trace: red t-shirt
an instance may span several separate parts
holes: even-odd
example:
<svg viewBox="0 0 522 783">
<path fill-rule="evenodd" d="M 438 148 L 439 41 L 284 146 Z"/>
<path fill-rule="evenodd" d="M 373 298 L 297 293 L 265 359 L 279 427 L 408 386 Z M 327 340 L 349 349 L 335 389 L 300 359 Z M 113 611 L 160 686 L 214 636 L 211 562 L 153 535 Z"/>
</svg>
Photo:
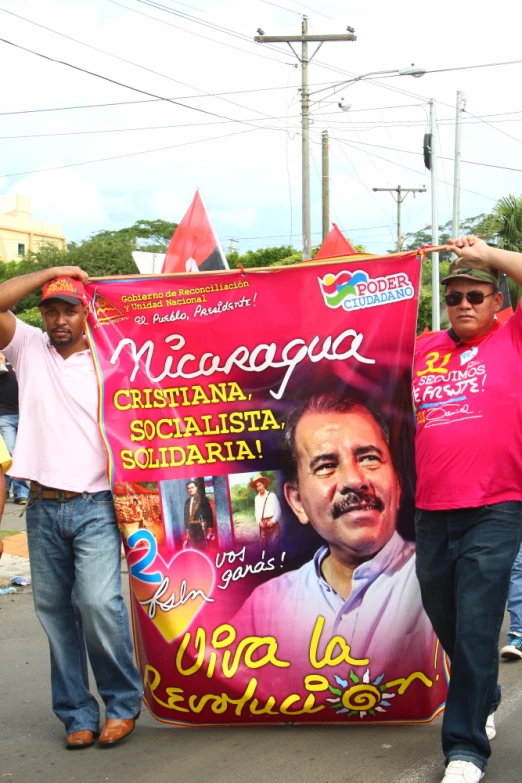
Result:
<svg viewBox="0 0 522 783">
<path fill-rule="evenodd" d="M 413 379 L 413 399 L 417 423 L 416 442 L 416 460 L 417 476 L 416 507 L 428 510 L 467 508 L 514 500 L 522 501 L 522 311 L 520 304 L 511 318 L 503 326 L 497 322 L 487 334 L 473 340 L 456 342 L 448 331 L 418 341 L 414 362 Z"/>
</svg>

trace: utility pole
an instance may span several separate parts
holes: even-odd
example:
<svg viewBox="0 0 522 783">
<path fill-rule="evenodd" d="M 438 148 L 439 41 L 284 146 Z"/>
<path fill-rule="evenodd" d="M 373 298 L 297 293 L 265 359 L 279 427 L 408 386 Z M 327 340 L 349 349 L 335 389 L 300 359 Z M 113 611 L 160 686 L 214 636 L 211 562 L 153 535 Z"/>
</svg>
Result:
<svg viewBox="0 0 522 783">
<path fill-rule="evenodd" d="M 437 179 L 437 169 L 436 136 L 437 132 L 435 106 L 435 102 L 433 98 L 430 101 L 430 147 L 429 151 L 430 159 L 431 183 L 432 211 L 432 246 L 437 247 L 439 242 L 438 227 Z M 431 253 L 432 263 L 432 331 L 436 331 L 440 330 L 440 287 L 439 264 L 439 251 Z"/>
<path fill-rule="evenodd" d="M 229 246 L 226 252 L 229 253 L 235 252 L 237 249 L 235 245 L 235 243 L 239 243 L 239 240 L 235 238 L 229 238 L 230 245 Z"/>
<path fill-rule="evenodd" d="M 310 100 L 308 76 L 308 66 L 317 52 L 325 42 L 338 41 L 357 41 L 353 28 L 347 27 L 348 33 L 338 35 L 334 34 L 324 35 L 308 35 L 308 17 L 303 15 L 301 35 L 287 36 L 267 36 L 258 28 L 259 35 L 254 38 L 255 42 L 266 43 L 287 43 L 301 64 L 302 79 L 301 94 L 302 136 L 302 240 L 303 260 L 309 260 L 311 256 L 311 226 L 310 203 L 310 145 L 309 130 Z M 308 42 L 317 42 L 318 46 L 310 57 L 308 54 Z M 301 55 L 293 48 L 292 43 L 301 43 Z"/>
<path fill-rule="evenodd" d="M 465 109 L 466 100 L 461 91 L 457 91 L 456 114 L 455 147 L 454 166 L 454 183 L 453 206 L 452 236 L 456 239 L 460 233 L 460 204 L 461 188 L 460 173 L 461 151 L 461 138 L 462 114 Z"/>
<path fill-rule="evenodd" d="M 403 240 L 401 229 L 401 213 L 402 203 L 409 193 L 413 193 L 415 198 L 415 193 L 426 193 L 426 187 L 418 188 L 403 188 L 400 184 L 395 188 L 373 188 L 373 192 L 387 192 L 398 194 L 392 197 L 397 201 L 397 244 L 396 248 L 399 253 L 402 250 Z"/>
<path fill-rule="evenodd" d="M 326 237 L 330 229 L 329 190 L 329 138 L 328 131 L 323 131 L 322 134 L 322 236 L 323 242 Z"/>
</svg>

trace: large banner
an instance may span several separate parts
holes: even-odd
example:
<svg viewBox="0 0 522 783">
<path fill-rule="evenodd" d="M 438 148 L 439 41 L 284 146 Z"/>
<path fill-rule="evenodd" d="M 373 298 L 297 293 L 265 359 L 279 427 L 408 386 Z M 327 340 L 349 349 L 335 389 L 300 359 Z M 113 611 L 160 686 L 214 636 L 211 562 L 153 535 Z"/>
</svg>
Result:
<svg viewBox="0 0 522 783">
<path fill-rule="evenodd" d="M 89 331 L 100 379 L 100 421 L 108 452 L 118 518 L 127 555 L 137 656 L 144 677 L 146 705 L 157 719 L 174 724 L 381 723 L 429 722 L 443 709 L 447 680 L 443 654 L 423 609 L 415 569 L 413 533 L 413 427 L 410 390 L 420 262 L 413 254 L 351 263 L 345 260 L 287 268 L 102 280 L 90 283 L 91 309 Z"/>
</svg>

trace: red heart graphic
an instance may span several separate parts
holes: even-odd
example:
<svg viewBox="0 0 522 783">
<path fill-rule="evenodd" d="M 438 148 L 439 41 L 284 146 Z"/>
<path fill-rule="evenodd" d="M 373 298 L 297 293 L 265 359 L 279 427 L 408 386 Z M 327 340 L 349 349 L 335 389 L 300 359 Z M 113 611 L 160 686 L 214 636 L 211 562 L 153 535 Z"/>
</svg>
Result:
<svg viewBox="0 0 522 783">
<path fill-rule="evenodd" d="M 166 640 L 170 642 L 186 630 L 204 605 L 213 601 L 211 595 L 214 582 L 214 571 L 211 561 L 201 552 L 194 550 L 185 550 L 176 554 L 167 565 L 158 553 L 144 573 L 160 572 L 163 581 L 153 583 L 144 581 L 131 573 L 130 580 L 135 597 Z M 138 548 L 128 553 L 127 558 L 129 569 L 140 561 L 149 550 L 144 548 Z"/>
</svg>

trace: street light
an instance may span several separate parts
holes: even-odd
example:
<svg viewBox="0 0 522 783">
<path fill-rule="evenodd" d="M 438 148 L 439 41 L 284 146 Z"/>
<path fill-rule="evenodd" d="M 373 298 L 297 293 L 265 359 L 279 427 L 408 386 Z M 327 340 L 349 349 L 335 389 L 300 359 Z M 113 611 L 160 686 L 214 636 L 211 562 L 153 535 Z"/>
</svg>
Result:
<svg viewBox="0 0 522 783">
<path fill-rule="evenodd" d="M 347 80 L 337 83 L 334 90 L 330 94 L 328 97 L 335 95 L 341 88 L 371 77 L 387 75 L 410 76 L 417 78 L 421 77 L 428 71 L 424 68 L 413 65 L 404 68 L 378 71 L 365 73 Z M 309 93 L 309 97 L 333 88 L 331 85 Z M 312 101 L 312 103 L 321 102 L 322 98 L 317 101 Z"/>
</svg>

